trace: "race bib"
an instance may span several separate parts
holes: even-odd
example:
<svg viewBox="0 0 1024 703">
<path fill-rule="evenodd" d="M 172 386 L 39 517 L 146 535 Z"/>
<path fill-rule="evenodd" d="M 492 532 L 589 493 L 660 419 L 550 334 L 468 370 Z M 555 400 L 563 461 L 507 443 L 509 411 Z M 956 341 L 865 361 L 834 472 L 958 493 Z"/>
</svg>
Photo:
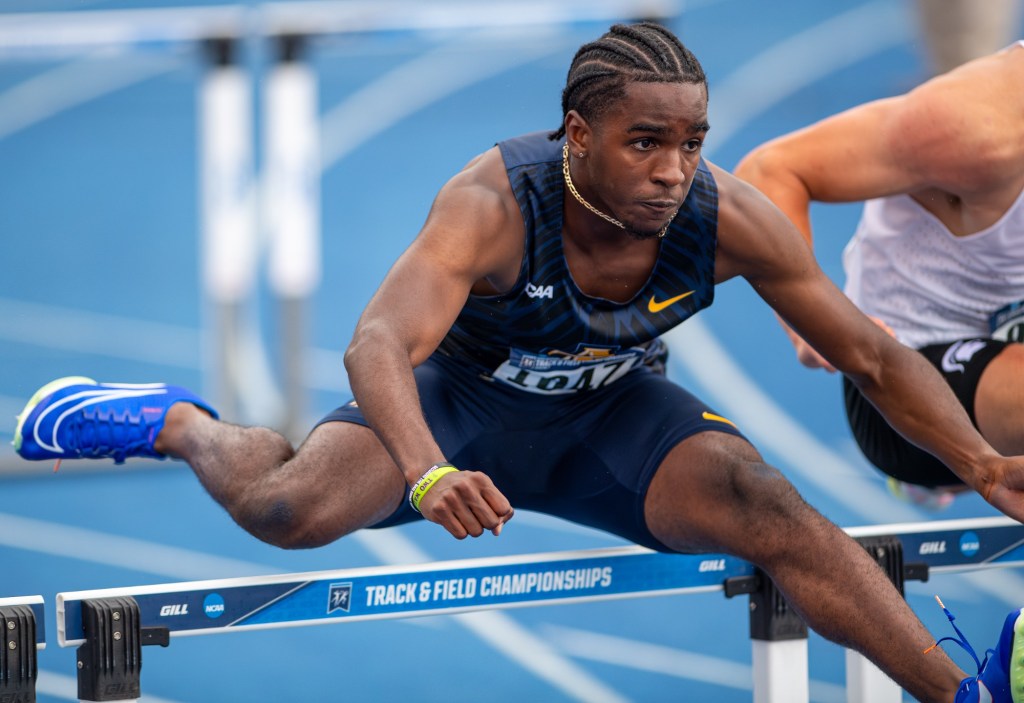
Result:
<svg viewBox="0 0 1024 703">
<path fill-rule="evenodd" d="M 508 360 L 498 367 L 492 375 L 494 379 L 528 392 L 543 394 L 566 394 L 596 389 L 606 386 L 625 375 L 628 371 L 642 361 L 645 351 L 641 349 L 629 349 L 613 353 L 605 349 L 589 349 L 573 354 L 559 353 L 539 354 L 513 349 Z"/>
<path fill-rule="evenodd" d="M 1024 300 L 1003 307 L 994 313 L 990 318 L 990 329 L 992 338 L 1002 341 L 1024 343 Z"/>
</svg>

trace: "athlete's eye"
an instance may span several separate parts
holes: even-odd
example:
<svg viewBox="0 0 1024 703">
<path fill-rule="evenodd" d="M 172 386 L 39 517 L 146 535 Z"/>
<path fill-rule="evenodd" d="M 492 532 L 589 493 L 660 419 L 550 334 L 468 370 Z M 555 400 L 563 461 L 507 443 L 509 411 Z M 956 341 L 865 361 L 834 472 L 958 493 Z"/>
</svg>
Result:
<svg viewBox="0 0 1024 703">
<path fill-rule="evenodd" d="M 684 150 L 690 152 L 694 152 L 699 150 L 702 145 L 702 141 L 698 139 L 692 139 L 684 144 Z"/>
<path fill-rule="evenodd" d="M 650 138 L 642 138 L 637 140 L 633 143 L 634 147 L 640 150 L 644 151 L 652 149 L 657 145 L 654 140 Z"/>
</svg>

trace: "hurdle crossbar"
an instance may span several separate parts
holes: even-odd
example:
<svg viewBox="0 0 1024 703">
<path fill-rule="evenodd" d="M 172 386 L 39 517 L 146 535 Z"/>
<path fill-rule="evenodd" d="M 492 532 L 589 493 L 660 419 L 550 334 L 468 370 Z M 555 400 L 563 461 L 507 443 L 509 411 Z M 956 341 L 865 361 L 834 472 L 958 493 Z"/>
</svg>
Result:
<svg viewBox="0 0 1024 703">
<path fill-rule="evenodd" d="M 733 595 L 750 592 L 752 606 L 757 591 L 762 604 L 777 596 L 764 590 L 765 580 L 751 563 L 729 556 L 664 554 L 636 546 L 447 561 L 413 566 L 386 566 L 177 583 L 61 593 L 56 596 L 58 641 L 61 648 L 89 642 L 83 618 L 101 603 L 130 601 L 146 640 L 149 632 L 163 638 L 162 645 L 172 637 L 237 631 L 457 613 L 485 610 L 715 591 Z M 1024 565 L 1024 524 L 1002 517 L 849 528 L 845 531 L 891 565 L 890 576 L 902 590 L 903 578 L 927 580 L 929 574 Z M 779 687 L 778 681 L 791 682 L 806 672 L 806 627 L 758 622 L 751 618 L 751 637 L 754 641 L 755 701 L 806 701 L 806 674 L 801 688 Z M 870 666 L 848 658 L 848 677 L 857 676 L 853 688 L 862 692 L 860 700 L 882 701 L 881 690 L 898 694 L 898 689 Z M 879 540 L 895 545 L 897 555 L 883 559 Z"/>
<path fill-rule="evenodd" d="M 484 609 L 520 607 L 723 590 L 726 580 L 755 574 L 752 564 L 726 555 L 682 555 L 657 553 L 638 546 L 437 562 L 413 566 L 388 566 L 189 582 L 61 593 L 56 596 L 58 643 L 62 648 L 85 642 L 81 621 L 81 601 L 116 596 L 132 596 L 139 604 L 143 626 L 166 626 L 173 637 L 245 630 L 456 613 Z M 853 537 L 894 536 L 902 543 L 906 562 L 924 565 L 932 573 L 995 567 L 1010 567 L 1024 564 L 1024 526 L 1008 518 L 970 519 L 851 528 L 846 531 Z"/>
<path fill-rule="evenodd" d="M 225 579 L 57 594 L 58 640 L 62 648 L 85 642 L 81 619 L 82 601 L 129 595 L 138 602 L 143 626 L 166 626 L 172 636 L 212 634 L 230 631 L 457 613 L 478 610 L 721 590 L 725 578 L 753 575 L 753 566 L 739 559 L 714 555 L 667 555 L 636 547 L 613 548 L 438 562 L 413 566 L 392 566 Z"/>
</svg>

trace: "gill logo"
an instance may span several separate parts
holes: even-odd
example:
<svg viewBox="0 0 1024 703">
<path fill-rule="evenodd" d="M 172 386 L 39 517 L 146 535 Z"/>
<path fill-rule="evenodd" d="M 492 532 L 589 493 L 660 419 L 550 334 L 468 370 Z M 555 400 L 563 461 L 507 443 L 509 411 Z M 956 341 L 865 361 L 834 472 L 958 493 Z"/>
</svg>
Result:
<svg viewBox="0 0 1024 703">
<path fill-rule="evenodd" d="M 652 313 L 657 313 L 677 302 L 686 298 L 694 293 L 694 291 L 690 291 L 662 301 L 656 301 L 654 296 L 651 297 L 648 303 L 648 310 Z"/>
</svg>

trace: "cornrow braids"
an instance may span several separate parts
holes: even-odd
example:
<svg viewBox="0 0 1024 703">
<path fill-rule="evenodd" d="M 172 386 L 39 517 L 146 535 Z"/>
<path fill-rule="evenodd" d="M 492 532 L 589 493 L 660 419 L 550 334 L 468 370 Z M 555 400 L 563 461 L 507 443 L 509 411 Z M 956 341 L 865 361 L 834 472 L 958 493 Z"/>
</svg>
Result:
<svg viewBox="0 0 1024 703">
<path fill-rule="evenodd" d="M 625 96 L 625 85 L 631 82 L 691 83 L 703 85 L 707 91 L 706 77 L 698 60 L 670 30 L 652 21 L 629 25 L 616 24 L 598 40 L 585 44 L 578 50 L 571 63 L 562 95 L 563 125 L 549 135 L 550 140 L 558 140 L 565 135 L 564 119 L 570 110 L 575 110 L 588 121 L 597 119 L 612 105 Z"/>
</svg>

